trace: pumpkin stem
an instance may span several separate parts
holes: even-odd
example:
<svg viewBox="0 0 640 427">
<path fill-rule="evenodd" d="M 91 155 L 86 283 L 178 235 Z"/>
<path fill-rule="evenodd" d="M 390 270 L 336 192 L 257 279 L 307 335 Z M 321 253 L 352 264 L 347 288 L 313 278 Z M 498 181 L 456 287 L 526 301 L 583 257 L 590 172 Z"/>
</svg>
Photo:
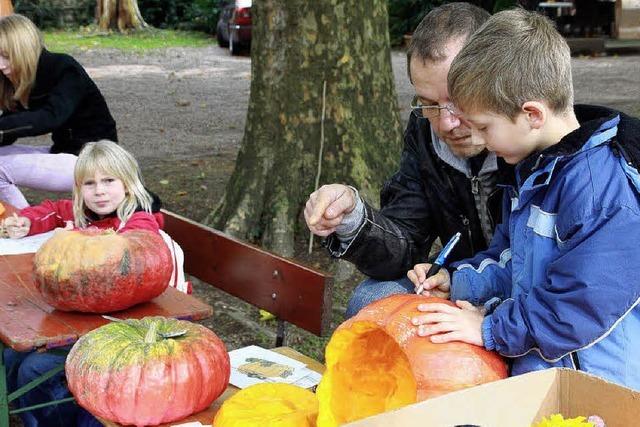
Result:
<svg viewBox="0 0 640 427">
<path fill-rule="evenodd" d="M 154 321 L 155 322 L 152 322 L 145 336 L 144 342 L 148 344 L 155 343 L 157 340 L 157 332 L 158 322 Z"/>
</svg>

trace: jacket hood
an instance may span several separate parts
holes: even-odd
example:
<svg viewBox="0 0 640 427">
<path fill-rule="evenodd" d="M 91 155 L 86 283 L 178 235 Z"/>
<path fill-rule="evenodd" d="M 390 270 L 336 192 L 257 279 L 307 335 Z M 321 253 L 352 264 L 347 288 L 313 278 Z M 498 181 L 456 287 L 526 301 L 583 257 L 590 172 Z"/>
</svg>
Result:
<svg viewBox="0 0 640 427">
<path fill-rule="evenodd" d="M 573 155 L 578 152 L 595 132 L 606 122 L 614 119 L 619 116 L 618 134 L 614 141 L 623 141 L 623 145 L 617 144 L 627 160 L 632 161 L 635 166 L 640 165 L 640 121 L 616 110 L 601 106 L 585 105 L 578 104 L 574 106 L 574 111 L 581 127 L 566 135 L 556 144 L 540 152 L 533 153 L 521 162 L 520 170 L 528 175 L 528 171 L 535 170 L 541 156 L 548 158 Z"/>
</svg>

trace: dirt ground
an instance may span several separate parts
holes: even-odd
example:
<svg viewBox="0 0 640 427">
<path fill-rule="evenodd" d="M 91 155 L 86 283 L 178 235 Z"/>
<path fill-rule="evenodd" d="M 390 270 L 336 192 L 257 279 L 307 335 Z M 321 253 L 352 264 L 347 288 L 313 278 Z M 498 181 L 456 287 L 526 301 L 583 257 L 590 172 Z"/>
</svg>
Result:
<svg viewBox="0 0 640 427">
<path fill-rule="evenodd" d="M 139 158 L 148 187 L 160 195 L 167 208 L 193 219 L 200 221 L 214 208 L 232 171 L 243 133 L 250 86 L 250 60 L 249 56 L 231 57 L 226 49 L 213 46 L 205 48 L 191 48 L 171 49 L 142 54 L 124 53 L 112 50 L 77 51 L 73 54 L 86 68 L 104 94 L 117 123 L 120 142 Z M 580 57 L 574 58 L 575 101 L 608 105 L 635 115 L 640 115 L 640 56 Z M 214 306 L 215 316 L 203 322 L 221 336 L 230 349 L 250 344 L 273 345 L 275 325 L 272 321 L 261 321 L 256 309 L 209 286 L 196 283 L 196 294 Z M 413 89 L 407 81 L 405 57 L 402 51 L 393 51 L 392 58 L 401 115 L 406 118 Z M 289 345 L 322 361 L 325 339 L 316 339 L 294 328 L 290 328 Z M 340 322 L 349 293 L 361 277 L 357 274 L 344 281 L 336 280 L 334 296 L 334 326 Z M 325 270 L 336 271 L 336 265 L 318 248 L 312 257 L 302 256 L 303 261 Z M 48 144 L 48 138 L 33 138 L 35 144 Z M 37 201 L 43 194 L 28 193 L 33 201 Z M 340 276 L 344 269 L 337 269 Z"/>
</svg>

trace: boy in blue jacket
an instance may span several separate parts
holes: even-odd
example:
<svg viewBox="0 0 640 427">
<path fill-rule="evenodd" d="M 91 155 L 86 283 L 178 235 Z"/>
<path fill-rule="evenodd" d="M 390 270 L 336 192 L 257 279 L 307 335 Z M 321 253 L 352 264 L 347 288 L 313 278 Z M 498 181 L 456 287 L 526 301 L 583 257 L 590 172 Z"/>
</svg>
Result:
<svg viewBox="0 0 640 427">
<path fill-rule="evenodd" d="M 502 222 L 497 228 L 489 249 L 456 264 L 452 276 L 445 270 L 426 280 L 427 264 L 418 264 L 407 274 L 416 286 L 423 285 L 427 294 L 449 297 L 458 305 L 420 304 L 421 314 L 412 319 L 420 334 L 436 343 L 462 341 L 482 346 L 512 359 L 512 375 L 553 367 L 580 369 L 635 389 L 640 389 L 640 236 L 640 176 L 631 163 L 640 145 L 640 121 L 604 107 L 573 106 L 570 48 L 546 17 L 523 10 L 509 10 L 494 15 L 475 33 L 453 62 L 448 75 L 449 93 L 461 116 L 472 129 L 472 137 L 516 167 L 514 181 L 506 187 Z"/>
</svg>

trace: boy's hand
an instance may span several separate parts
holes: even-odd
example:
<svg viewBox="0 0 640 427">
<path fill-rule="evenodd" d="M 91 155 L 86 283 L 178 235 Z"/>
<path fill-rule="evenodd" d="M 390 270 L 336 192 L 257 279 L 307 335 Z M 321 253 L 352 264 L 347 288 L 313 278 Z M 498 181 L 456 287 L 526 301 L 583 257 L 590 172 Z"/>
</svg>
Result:
<svg viewBox="0 0 640 427">
<path fill-rule="evenodd" d="M 427 314 L 417 316 L 412 319 L 412 324 L 418 327 L 418 336 L 430 336 L 432 343 L 444 343 L 454 341 L 459 341 L 480 346 L 483 346 L 482 331 L 482 324 L 484 317 L 484 313 L 482 309 L 474 306 L 467 301 L 456 301 L 457 307 L 453 307 L 446 304 L 434 303 L 426 303 L 418 305 L 418 310 Z"/>
<path fill-rule="evenodd" d="M 27 217 L 20 217 L 16 215 L 9 217 L 5 218 L 3 224 L 7 234 L 10 238 L 15 239 L 21 238 L 26 236 L 29 232 L 31 223 Z"/>
<path fill-rule="evenodd" d="M 407 276 L 412 283 L 414 284 L 416 293 L 422 285 L 421 295 L 437 297 L 445 299 L 449 299 L 450 293 L 450 276 L 448 271 L 444 268 L 432 277 L 426 278 L 426 274 L 431 266 L 429 263 L 421 263 L 414 266 L 413 270 L 408 271 Z"/>
</svg>

